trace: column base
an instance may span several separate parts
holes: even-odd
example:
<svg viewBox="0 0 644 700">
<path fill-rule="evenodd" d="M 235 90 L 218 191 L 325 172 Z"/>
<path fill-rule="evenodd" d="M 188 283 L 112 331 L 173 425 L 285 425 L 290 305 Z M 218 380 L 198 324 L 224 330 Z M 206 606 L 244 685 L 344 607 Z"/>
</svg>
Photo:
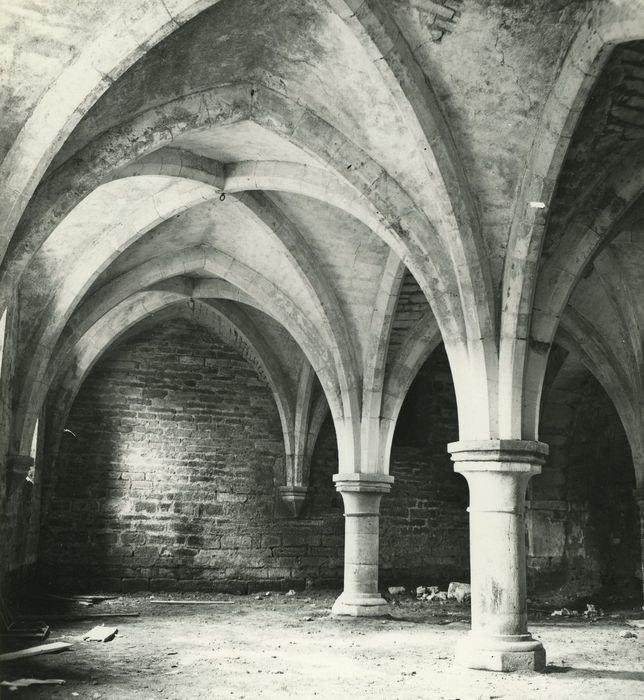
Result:
<svg viewBox="0 0 644 700">
<path fill-rule="evenodd" d="M 340 615 L 356 617 L 386 617 L 390 616 L 389 605 L 379 593 L 373 594 L 357 594 L 351 595 L 346 593 L 342 593 L 335 602 L 331 611 L 332 615 Z"/>
<path fill-rule="evenodd" d="M 505 638 L 479 636 L 471 633 L 456 644 L 455 659 L 458 664 L 471 669 L 499 671 L 506 672 L 526 670 L 544 672 L 546 665 L 546 652 L 541 642 L 533 639 L 530 634 L 514 637 L 509 636 Z"/>
</svg>

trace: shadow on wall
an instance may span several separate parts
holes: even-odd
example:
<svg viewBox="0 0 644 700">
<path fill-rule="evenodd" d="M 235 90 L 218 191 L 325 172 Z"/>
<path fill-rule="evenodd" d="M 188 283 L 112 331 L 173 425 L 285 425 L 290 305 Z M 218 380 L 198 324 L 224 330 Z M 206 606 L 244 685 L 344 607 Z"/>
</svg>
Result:
<svg viewBox="0 0 644 700">
<path fill-rule="evenodd" d="M 557 588 L 571 599 L 593 595 L 598 600 L 627 599 L 641 595 L 640 566 L 641 557 L 638 510 L 633 495 L 635 484 L 633 464 L 628 441 L 614 406 L 598 382 L 589 373 L 563 403 L 546 403 L 543 410 L 541 430 L 542 439 L 551 444 L 550 456 L 541 476 L 535 478 L 531 487 L 531 506 L 528 516 L 529 580 L 533 589 L 545 591 Z"/>
<path fill-rule="evenodd" d="M 447 443 L 458 439 L 458 430 L 456 400 L 447 356 L 442 345 L 435 350 L 422 367 L 411 386 L 402 408 L 394 436 L 391 460 L 391 472 L 395 478 L 391 494 L 382 500 L 381 543 L 381 584 L 386 585 L 438 585 L 444 590 L 452 580 L 469 582 L 469 522 L 466 510 L 469 498 L 467 483 L 461 475 L 455 473 L 447 448 Z"/>
</svg>

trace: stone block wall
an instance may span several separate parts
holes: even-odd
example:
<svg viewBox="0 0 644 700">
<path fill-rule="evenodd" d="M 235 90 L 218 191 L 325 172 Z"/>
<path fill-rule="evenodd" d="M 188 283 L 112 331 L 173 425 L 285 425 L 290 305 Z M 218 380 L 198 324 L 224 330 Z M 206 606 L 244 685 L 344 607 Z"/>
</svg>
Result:
<svg viewBox="0 0 644 700">
<path fill-rule="evenodd" d="M 635 485 L 633 464 L 628 442 L 618 415 L 611 401 L 597 381 L 589 375 L 576 390 L 559 396 L 557 400 L 544 406 L 540 432 L 542 439 L 551 445 L 550 455 L 541 475 L 534 478 L 530 490 L 528 516 L 528 571 L 531 588 L 539 590 L 558 589 L 568 591 L 572 598 L 600 592 L 622 596 L 637 592 L 641 586 L 636 579 L 640 571 L 639 517 L 633 494 Z"/>
<path fill-rule="evenodd" d="M 37 555 L 36 545 L 37 533 L 37 515 L 39 504 L 37 491 L 32 480 L 27 480 L 28 468 L 19 462 L 31 455 L 15 456 L 16 445 L 9 445 L 14 401 L 14 377 L 20 360 L 17 347 L 20 318 L 19 294 L 15 291 L 9 306 L 0 317 L 0 445 L 5 445 L 5 454 L 0 455 L 0 525 L 2 535 L 0 542 L 0 585 L 4 595 L 21 585 L 32 577 Z"/>
<path fill-rule="evenodd" d="M 447 357 L 441 345 L 421 369 L 410 389 L 402 408 L 394 438 L 391 460 L 391 471 L 395 479 L 391 494 L 382 499 L 381 544 L 381 577 L 384 582 L 447 586 L 450 580 L 469 581 L 469 524 L 466 510 L 469 500 L 467 483 L 461 475 L 455 473 L 446 446 L 448 442 L 458 439 L 456 400 Z"/>
<path fill-rule="evenodd" d="M 316 586 L 340 586 L 342 581 L 344 529 L 342 501 L 330 478 L 337 470 L 337 450 L 332 421 L 326 419 L 312 461 L 310 495 L 300 520 L 282 518 L 275 495 L 283 473 L 283 439 L 272 396 L 248 363 L 237 352 L 187 324 L 178 322 L 143 334 L 107 354 L 86 380 L 71 411 L 57 462 L 45 475 L 40 555 L 40 579 L 42 584 L 69 589 L 109 588 L 115 590 L 246 590 L 300 586 L 308 580 Z M 383 499 L 381 564 L 383 585 L 399 580 L 434 583 L 467 576 L 468 554 L 465 480 L 453 473 L 444 444 L 454 436 L 456 410 L 446 357 L 439 352 L 420 374 L 404 410 L 402 436 L 397 436 L 392 469 L 397 481 L 391 494 Z"/>
<path fill-rule="evenodd" d="M 273 396 L 248 363 L 235 351 L 194 326 L 178 322 L 147 332 L 107 355 L 87 379 L 69 417 L 60 455 L 45 484 L 45 509 L 41 534 L 41 580 L 69 588 L 108 588 L 116 590 L 246 590 L 250 588 L 302 586 L 306 578 L 341 580 L 343 537 L 342 510 L 320 507 L 315 500 L 331 503 L 335 494 L 330 473 L 314 468 L 313 516 L 297 521 L 280 518 L 275 496 L 283 471 L 283 439 Z"/>
<path fill-rule="evenodd" d="M 635 585 L 635 574 L 640 571 L 639 515 L 633 494 L 635 482 L 631 453 L 621 422 L 610 400 L 601 387 L 593 378 L 589 378 L 579 404 L 568 456 L 567 481 L 567 498 L 571 513 L 567 525 L 567 569 L 581 586 L 591 580 L 594 586 L 614 591 L 626 590 Z"/>
<path fill-rule="evenodd" d="M 238 352 L 182 321 L 143 334 L 110 352 L 92 372 L 78 396 L 69 417 L 57 463 L 44 474 L 40 561 L 40 583 L 67 589 L 251 591 L 312 585 L 340 587 L 342 581 L 344 525 L 342 501 L 331 480 L 338 467 L 335 434 L 329 417 L 323 427 L 313 457 L 309 498 L 298 521 L 284 517 L 275 494 L 283 479 L 283 445 L 280 425 L 271 393 Z M 529 580 L 532 588 L 560 587 L 595 589 L 628 578 L 639 566 L 637 517 L 632 500 L 632 466 L 626 440 L 613 407 L 594 382 L 587 393 L 573 398 L 564 415 L 552 415 L 548 430 L 557 445 L 550 463 L 531 491 L 532 506 L 528 518 Z M 445 444 L 458 438 L 455 398 L 447 359 L 442 348 L 433 353 L 413 383 L 402 410 L 394 440 L 390 470 L 396 479 L 391 493 L 381 500 L 380 585 L 445 585 L 451 580 L 469 580 L 468 488 L 464 478 L 454 472 Z"/>
</svg>

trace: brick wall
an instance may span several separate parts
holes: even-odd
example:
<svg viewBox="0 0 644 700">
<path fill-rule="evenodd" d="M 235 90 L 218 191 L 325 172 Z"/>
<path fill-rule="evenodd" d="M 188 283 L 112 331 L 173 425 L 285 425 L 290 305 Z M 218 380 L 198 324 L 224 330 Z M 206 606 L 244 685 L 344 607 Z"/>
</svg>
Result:
<svg viewBox="0 0 644 700">
<path fill-rule="evenodd" d="M 580 398 L 568 455 L 567 496 L 572 511 L 567 530 L 567 570 L 577 583 L 587 585 L 591 581 L 597 588 L 602 587 L 616 591 L 634 587 L 635 572 L 640 570 L 639 516 L 633 493 L 635 487 L 633 463 L 626 436 L 618 416 L 610 400 L 598 383 L 590 377 Z"/>
<path fill-rule="evenodd" d="M 301 586 L 308 579 L 317 586 L 339 586 L 342 578 L 343 531 L 342 502 L 332 485 L 331 475 L 337 471 L 337 453 L 332 422 L 326 419 L 312 460 L 310 498 L 299 521 L 282 517 L 274 496 L 283 471 L 282 433 L 271 394 L 252 368 L 235 350 L 181 321 L 141 335 L 109 353 L 93 371 L 78 396 L 66 426 L 77 436 L 65 433 L 57 466 L 45 475 L 40 559 L 42 580 L 69 589 L 111 588 L 117 590 L 247 590 Z M 455 399 L 447 359 L 441 347 L 427 361 L 413 384 L 402 409 L 392 451 L 391 469 L 396 481 L 390 494 L 382 498 L 380 584 L 439 585 L 469 578 L 468 491 L 464 478 L 454 473 L 445 445 L 458 437 Z M 558 586 L 585 577 L 595 585 L 629 575 L 638 565 L 635 513 L 620 506 L 631 498 L 632 472 L 625 438 L 610 402 L 596 389 L 577 398 L 577 415 L 568 414 L 564 435 L 560 435 L 556 468 L 566 474 L 547 480 L 566 509 L 550 515 L 561 520 L 565 543 L 556 567 Z M 544 558 L 530 560 L 532 584 L 554 580 Z M 535 521 L 530 537 L 546 532 L 543 523 Z M 536 488 L 540 499 L 548 499 L 548 490 Z"/>
<path fill-rule="evenodd" d="M 9 444 L 14 398 L 14 378 L 20 358 L 17 347 L 19 324 L 19 297 L 16 289 L 7 309 L 0 317 L 0 447 L 0 516 L 0 526 L 2 534 L 0 541 L 0 585 L 5 594 L 15 586 L 20 586 L 33 575 L 36 556 L 35 544 L 38 503 L 37 493 L 32 482 L 25 479 L 26 471 L 21 469 L 12 473 L 11 462 L 7 454 L 15 454 L 17 446 Z"/>
<path fill-rule="evenodd" d="M 343 529 L 342 502 L 332 485 L 331 475 L 337 471 L 337 450 L 332 422 L 327 419 L 317 444 L 311 468 L 311 495 L 300 521 L 281 518 L 274 497 L 283 467 L 283 446 L 280 426 L 270 392 L 238 353 L 188 324 L 177 322 L 143 334 L 108 354 L 89 376 L 75 402 L 66 426 L 75 434 L 65 433 L 57 464 L 45 478 L 40 579 L 53 585 L 74 589 L 108 587 L 117 590 L 243 590 L 301 585 L 309 578 L 316 586 L 340 585 L 342 577 Z M 383 584 L 400 580 L 437 582 L 466 576 L 468 555 L 465 481 L 453 474 L 444 444 L 454 437 L 456 416 L 454 398 L 446 357 L 439 351 L 422 370 L 403 409 L 400 435 L 396 436 L 392 469 L 397 481 L 390 496 L 383 499 L 381 564 Z"/>
<path fill-rule="evenodd" d="M 394 438 L 391 460 L 391 472 L 396 478 L 391 494 L 382 499 L 381 564 L 383 581 L 445 586 L 451 580 L 469 580 L 468 486 L 464 478 L 454 472 L 452 463 L 446 449 L 447 443 L 458 439 L 456 401 L 448 361 L 441 345 L 423 366 L 413 383 L 403 405 Z"/>
<path fill-rule="evenodd" d="M 551 453 L 542 475 L 534 478 L 531 488 L 531 498 L 536 499 L 537 509 L 528 513 L 528 547 L 534 554 L 528 561 L 529 582 L 536 590 L 559 589 L 574 597 L 600 593 L 628 595 L 639 590 L 636 576 L 640 569 L 639 518 L 633 492 L 635 486 L 633 464 L 628 442 L 618 415 L 611 401 L 597 381 L 589 375 L 575 391 L 560 395 L 556 402 L 550 401 L 544 406 L 540 429 L 541 438 L 551 444 Z"/>
<path fill-rule="evenodd" d="M 78 395 L 66 426 L 77 436 L 65 433 L 57 466 L 47 481 L 41 545 L 41 578 L 57 585 L 76 588 L 225 590 L 300 585 L 307 578 L 341 580 L 343 512 L 330 506 L 336 494 L 324 462 L 314 468 L 314 493 L 310 517 L 296 522 L 276 516 L 275 492 L 283 469 L 283 444 L 280 424 L 271 392 L 258 378 L 253 368 L 234 350 L 187 323 L 177 322 L 149 331 L 109 353 L 91 373 Z"/>
</svg>

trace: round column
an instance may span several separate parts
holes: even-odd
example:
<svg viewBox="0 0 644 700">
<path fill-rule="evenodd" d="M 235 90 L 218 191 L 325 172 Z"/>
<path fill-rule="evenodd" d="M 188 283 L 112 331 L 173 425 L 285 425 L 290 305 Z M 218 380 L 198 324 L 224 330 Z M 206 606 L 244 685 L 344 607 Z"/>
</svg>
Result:
<svg viewBox="0 0 644 700">
<path fill-rule="evenodd" d="M 508 440 L 466 441 L 449 444 L 448 448 L 455 463 L 455 471 L 464 475 L 468 483 L 470 494 L 470 541 L 472 628 L 468 636 L 457 645 L 456 656 L 458 662 L 470 668 L 503 671 L 526 669 L 541 671 L 545 669 L 546 657 L 542 644 L 531 637 L 527 627 L 525 527 L 524 518 L 526 487 L 531 476 L 539 473 L 548 453 L 548 445 L 534 441 Z"/>
<path fill-rule="evenodd" d="M 393 476 L 381 474 L 353 473 L 334 475 L 335 487 L 342 494 L 345 514 L 344 590 L 332 607 L 332 614 L 356 616 L 380 616 L 388 614 L 388 605 L 378 591 L 379 537 L 379 508 L 382 495 L 389 492 L 393 481 Z"/>
</svg>

